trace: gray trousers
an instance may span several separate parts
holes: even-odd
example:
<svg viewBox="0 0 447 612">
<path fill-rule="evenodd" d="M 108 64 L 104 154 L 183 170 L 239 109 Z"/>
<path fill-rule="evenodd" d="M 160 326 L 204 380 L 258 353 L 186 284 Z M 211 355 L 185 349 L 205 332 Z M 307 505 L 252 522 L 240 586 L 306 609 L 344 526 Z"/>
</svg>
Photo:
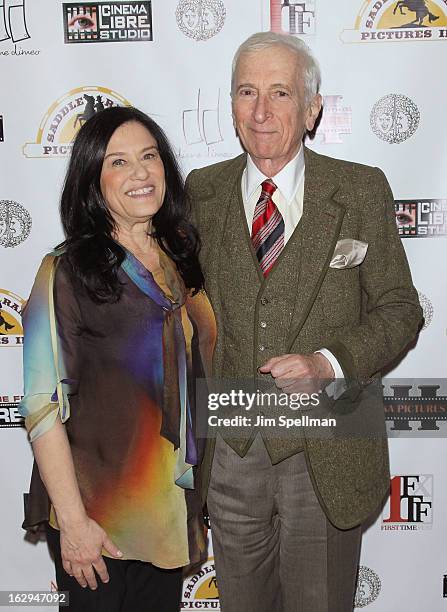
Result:
<svg viewBox="0 0 447 612">
<path fill-rule="evenodd" d="M 259 434 L 246 456 L 242 459 L 219 436 L 216 441 L 208 498 L 218 588 L 222 612 L 352 612 L 361 537 L 361 527 L 345 531 L 335 528 L 325 517 L 312 486 L 303 451 L 273 466 Z"/>
</svg>

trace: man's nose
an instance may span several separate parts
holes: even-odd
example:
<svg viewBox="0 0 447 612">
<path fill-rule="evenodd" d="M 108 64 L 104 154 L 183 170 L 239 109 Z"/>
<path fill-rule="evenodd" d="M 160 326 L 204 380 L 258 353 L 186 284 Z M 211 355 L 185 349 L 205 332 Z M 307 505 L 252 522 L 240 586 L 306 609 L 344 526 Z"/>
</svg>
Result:
<svg viewBox="0 0 447 612">
<path fill-rule="evenodd" d="M 270 116 L 271 118 L 270 101 L 268 95 L 259 94 L 256 99 L 254 110 L 254 117 L 256 122 L 261 123 L 265 122 Z"/>
</svg>

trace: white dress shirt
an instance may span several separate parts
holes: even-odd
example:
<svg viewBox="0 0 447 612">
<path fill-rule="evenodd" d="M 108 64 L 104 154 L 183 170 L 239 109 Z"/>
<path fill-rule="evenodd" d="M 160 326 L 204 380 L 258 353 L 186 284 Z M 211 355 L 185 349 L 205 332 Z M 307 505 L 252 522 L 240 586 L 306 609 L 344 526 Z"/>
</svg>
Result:
<svg viewBox="0 0 447 612">
<path fill-rule="evenodd" d="M 283 217 L 285 227 L 284 246 L 293 233 L 301 218 L 303 210 L 305 171 L 304 150 L 301 144 L 299 152 L 280 172 L 273 177 L 266 177 L 256 166 L 250 156 L 247 154 L 247 164 L 242 176 L 242 197 L 248 228 L 251 235 L 252 223 L 256 204 L 261 194 L 261 183 L 270 178 L 274 181 L 277 188 L 273 194 L 272 199 Z M 329 395 L 339 396 L 344 388 L 344 377 L 342 369 L 337 359 L 328 349 L 323 348 L 317 351 L 326 357 L 334 370 L 336 387 L 331 384 L 326 390 Z"/>
</svg>

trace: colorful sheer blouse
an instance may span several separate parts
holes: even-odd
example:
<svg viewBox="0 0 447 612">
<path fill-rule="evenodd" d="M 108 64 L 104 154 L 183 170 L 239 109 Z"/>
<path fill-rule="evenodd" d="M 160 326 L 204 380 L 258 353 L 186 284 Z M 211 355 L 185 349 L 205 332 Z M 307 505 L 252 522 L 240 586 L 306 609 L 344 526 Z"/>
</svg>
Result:
<svg viewBox="0 0 447 612">
<path fill-rule="evenodd" d="M 193 467 L 198 463 L 197 448 L 194 440 L 193 405 L 187 382 L 196 374 L 203 375 L 210 361 L 215 340 L 215 320 L 209 303 L 204 292 L 189 297 L 173 262 L 160 250 L 160 271 L 152 275 L 129 251 L 117 274 L 123 288 L 120 300 L 113 304 L 95 304 L 72 275 L 63 255 L 51 254 L 44 257 L 23 315 L 25 396 L 20 407 L 31 441 L 50 430 L 58 414 L 66 427 L 81 495 L 88 515 L 102 526 L 127 559 L 148 561 L 162 568 L 173 568 L 197 562 L 203 556 L 204 548 L 198 494 L 194 489 Z M 30 491 L 26 504 L 24 528 L 30 528 L 47 519 L 57 528 L 57 521 L 38 473 L 34 468 Z"/>
</svg>

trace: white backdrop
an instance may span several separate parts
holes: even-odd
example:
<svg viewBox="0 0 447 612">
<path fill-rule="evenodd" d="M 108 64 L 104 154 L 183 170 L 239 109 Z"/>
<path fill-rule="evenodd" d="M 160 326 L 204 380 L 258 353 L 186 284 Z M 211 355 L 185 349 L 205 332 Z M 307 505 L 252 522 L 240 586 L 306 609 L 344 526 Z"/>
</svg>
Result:
<svg viewBox="0 0 447 612">
<path fill-rule="evenodd" d="M 301 34 L 320 60 L 323 75 L 324 115 L 314 140 L 307 144 L 324 154 L 382 167 L 399 203 L 397 219 L 428 324 L 415 347 L 393 373 L 394 377 L 442 378 L 447 357 L 445 304 L 447 289 L 441 266 L 445 253 L 447 226 L 447 188 L 445 176 L 447 157 L 447 125 L 443 118 L 447 93 L 445 70 L 447 43 L 447 0 L 341 0 L 335 3 L 328 0 L 161 0 L 134 2 L 65 3 L 60 0 L 0 0 L 0 363 L 0 485 L 2 493 L 2 559 L 0 567 L 0 590 L 50 590 L 54 576 L 45 543 L 34 545 L 24 541 L 20 526 L 22 519 L 22 494 L 28 485 L 32 457 L 14 404 L 22 393 L 20 307 L 28 295 L 38 265 L 43 255 L 62 239 L 57 204 L 71 140 L 83 119 L 106 104 L 132 104 L 149 113 L 165 128 L 178 153 L 185 172 L 236 155 L 241 151 L 232 126 L 229 91 L 231 58 L 239 43 L 256 30 L 281 30 Z M 444 610 L 443 580 L 447 570 L 444 541 L 447 532 L 446 453 L 443 433 L 445 405 L 438 403 L 434 408 L 438 432 L 431 438 L 420 429 L 421 421 L 411 419 L 412 434 L 391 439 L 392 499 L 364 537 L 357 605 L 382 612 L 400 608 L 412 612 Z M 185 581 L 182 609 L 219 610 L 212 557 L 200 573 Z"/>
</svg>

